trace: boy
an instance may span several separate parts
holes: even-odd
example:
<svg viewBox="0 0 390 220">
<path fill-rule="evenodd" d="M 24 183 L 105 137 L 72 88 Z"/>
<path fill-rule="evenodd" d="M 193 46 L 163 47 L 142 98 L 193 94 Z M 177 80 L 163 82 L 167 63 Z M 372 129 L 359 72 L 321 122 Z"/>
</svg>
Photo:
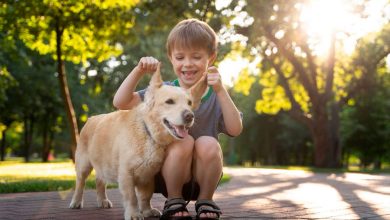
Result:
<svg viewBox="0 0 390 220">
<path fill-rule="evenodd" d="M 167 198 L 162 215 L 162 219 L 191 219 L 187 210 L 185 200 L 197 200 L 195 205 L 198 219 L 219 219 L 221 212 L 218 206 L 212 201 L 213 195 L 222 174 L 223 162 L 222 151 L 218 141 L 218 133 L 224 133 L 231 136 L 238 136 L 242 130 L 242 123 L 240 113 L 231 99 L 227 91 L 222 84 L 220 75 L 217 68 L 212 65 L 217 55 L 217 36 L 209 25 L 196 19 L 188 19 L 180 22 L 172 29 L 168 37 L 166 46 L 169 59 L 178 78 L 169 84 L 188 89 L 200 80 L 207 80 L 208 87 L 204 93 L 200 107 L 195 112 L 195 123 L 186 138 L 177 141 L 167 147 L 165 162 L 162 167 L 160 174 L 156 176 L 156 192 L 162 192 Z M 138 81 L 147 73 L 153 73 L 156 69 L 159 61 L 152 57 L 143 57 L 123 82 L 114 96 L 113 105 L 119 109 L 130 109 L 143 100 L 145 90 L 134 92 Z"/>
</svg>

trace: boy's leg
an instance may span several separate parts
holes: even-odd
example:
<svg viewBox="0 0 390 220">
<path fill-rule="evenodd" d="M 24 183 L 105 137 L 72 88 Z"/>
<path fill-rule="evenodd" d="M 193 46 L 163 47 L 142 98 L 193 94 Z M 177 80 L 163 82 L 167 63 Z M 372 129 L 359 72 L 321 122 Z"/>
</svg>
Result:
<svg viewBox="0 0 390 220">
<path fill-rule="evenodd" d="M 194 143 L 194 139 L 189 135 L 182 140 L 176 141 L 167 147 L 166 153 L 166 157 L 163 165 L 161 171 L 163 177 L 166 185 L 168 195 L 168 199 L 177 198 L 182 198 L 182 188 L 185 183 L 190 181 L 191 177 L 191 166 L 193 155 Z M 173 216 L 186 216 L 190 214 L 186 212 L 185 213 L 179 212 Z"/>
<path fill-rule="evenodd" d="M 198 199 L 212 200 L 214 193 L 219 181 L 222 174 L 223 164 L 223 156 L 221 148 L 218 142 L 214 137 L 206 136 L 201 136 L 195 141 L 194 160 L 194 173 L 195 179 L 198 183 L 200 187 L 200 191 Z M 213 218 L 217 216 L 215 213 L 206 213 L 208 214 L 203 214 L 199 217 L 208 217 Z"/>
</svg>

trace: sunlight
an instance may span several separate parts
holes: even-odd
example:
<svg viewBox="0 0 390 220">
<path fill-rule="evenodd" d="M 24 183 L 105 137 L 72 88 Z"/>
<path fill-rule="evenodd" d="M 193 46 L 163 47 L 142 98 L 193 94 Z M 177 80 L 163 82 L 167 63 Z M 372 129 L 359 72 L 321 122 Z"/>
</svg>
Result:
<svg viewBox="0 0 390 220">
<path fill-rule="evenodd" d="M 359 1 L 343 0 L 338 1 L 320 0 L 314 0 L 305 5 L 302 6 L 302 11 L 300 19 L 310 38 L 309 43 L 314 50 L 315 54 L 321 56 L 326 56 L 329 48 L 333 32 L 337 33 L 336 38 L 342 41 L 343 51 L 348 54 L 352 53 L 355 47 L 357 39 L 367 34 L 367 33 L 379 31 L 380 29 L 388 20 L 390 13 L 389 7 L 386 0 L 367 1 L 367 6 L 364 10 L 361 15 L 354 12 L 356 6 L 360 3 Z M 363 15 L 365 18 L 359 17 Z"/>
<path fill-rule="evenodd" d="M 387 212 L 386 214 L 386 209 L 385 209 L 390 203 L 390 198 L 388 195 L 381 193 L 377 193 L 361 190 L 354 191 L 360 199 L 365 202 L 371 204 L 371 207 L 377 211 L 379 215 L 390 214 Z M 382 201 L 379 203 L 378 205 L 378 201 Z"/>
<path fill-rule="evenodd" d="M 312 1 L 307 5 L 303 6 L 302 13 L 300 18 L 302 22 L 305 29 L 306 29 L 310 39 L 311 39 L 309 43 L 314 46 L 314 49 L 317 55 L 325 55 L 329 49 L 331 38 L 333 33 L 339 30 L 344 30 L 345 27 L 349 26 L 353 23 L 354 17 L 353 13 L 348 12 L 346 1 L 337 1 L 319 0 L 317 1 Z"/>
<path fill-rule="evenodd" d="M 331 215 L 338 216 L 344 215 L 349 216 L 354 216 L 358 219 L 359 217 L 353 211 L 348 203 L 343 200 L 338 191 L 331 186 L 325 184 L 317 183 L 303 183 L 299 184 L 297 188 L 293 188 L 277 193 L 273 194 L 270 198 L 277 200 L 281 200 L 294 201 L 298 205 L 300 205 L 311 210 L 310 218 L 329 218 Z M 314 192 L 312 193 L 306 193 L 308 192 Z"/>
<path fill-rule="evenodd" d="M 24 163 L 12 164 L 5 166 L 0 167 L 1 175 L 4 176 L 11 176 L 15 179 L 22 178 L 27 178 L 50 177 L 74 177 L 75 175 L 74 164 L 67 162 L 62 163 L 34 163 L 28 164 L 28 169 L 26 169 L 26 164 Z"/>
<path fill-rule="evenodd" d="M 264 194 L 271 191 L 276 188 L 286 188 L 292 185 L 292 183 L 288 182 L 279 182 L 281 183 L 276 183 L 271 185 L 267 185 L 255 187 L 237 188 L 239 189 L 234 190 L 230 193 L 228 193 L 232 196 L 252 195 L 257 194 Z"/>
<path fill-rule="evenodd" d="M 234 59 L 230 58 L 226 58 L 219 64 L 218 68 L 220 72 L 222 79 L 223 84 L 231 88 L 234 84 L 239 75 L 242 70 L 243 69 L 249 65 L 249 61 L 245 59 L 241 58 Z"/>
</svg>

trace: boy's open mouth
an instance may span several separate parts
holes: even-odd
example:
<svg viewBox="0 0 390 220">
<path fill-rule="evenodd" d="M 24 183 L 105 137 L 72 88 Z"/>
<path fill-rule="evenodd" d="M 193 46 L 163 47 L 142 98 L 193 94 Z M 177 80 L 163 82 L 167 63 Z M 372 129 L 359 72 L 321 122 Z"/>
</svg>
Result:
<svg viewBox="0 0 390 220">
<path fill-rule="evenodd" d="M 181 72 L 185 79 L 191 79 L 196 75 L 197 71 L 193 70 L 194 71 L 183 71 Z"/>
</svg>

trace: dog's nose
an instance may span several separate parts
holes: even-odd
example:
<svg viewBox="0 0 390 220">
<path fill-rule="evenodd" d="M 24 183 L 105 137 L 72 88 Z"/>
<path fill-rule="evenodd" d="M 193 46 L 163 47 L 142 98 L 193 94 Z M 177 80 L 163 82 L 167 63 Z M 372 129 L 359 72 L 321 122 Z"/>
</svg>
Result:
<svg viewBox="0 0 390 220">
<path fill-rule="evenodd" d="M 185 123 L 190 123 L 192 122 L 194 118 L 194 114 L 190 111 L 189 110 L 185 110 L 183 113 L 183 116 Z"/>
</svg>

